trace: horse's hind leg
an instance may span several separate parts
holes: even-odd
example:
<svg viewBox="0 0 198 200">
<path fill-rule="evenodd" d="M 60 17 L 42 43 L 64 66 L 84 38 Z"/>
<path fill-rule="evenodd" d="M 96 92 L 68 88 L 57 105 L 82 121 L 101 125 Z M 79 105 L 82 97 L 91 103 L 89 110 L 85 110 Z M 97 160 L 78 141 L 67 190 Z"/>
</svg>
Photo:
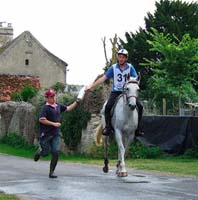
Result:
<svg viewBox="0 0 198 200">
<path fill-rule="evenodd" d="M 108 158 L 104 158 L 104 164 L 103 171 L 104 173 L 108 173 L 109 169 L 108 165 L 109 163 L 109 162 Z"/>
<path fill-rule="evenodd" d="M 108 173 L 109 169 L 108 164 L 109 164 L 108 155 L 108 141 L 109 137 L 108 136 L 104 136 L 103 140 L 104 142 L 104 151 L 105 149 L 104 156 L 104 164 L 103 171 L 104 173 Z"/>
<path fill-rule="evenodd" d="M 117 170 L 116 168 L 116 173 L 118 176 L 118 174 L 120 170 L 120 166 L 121 162 L 118 158 L 118 161 L 116 166 Z"/>
</svg>

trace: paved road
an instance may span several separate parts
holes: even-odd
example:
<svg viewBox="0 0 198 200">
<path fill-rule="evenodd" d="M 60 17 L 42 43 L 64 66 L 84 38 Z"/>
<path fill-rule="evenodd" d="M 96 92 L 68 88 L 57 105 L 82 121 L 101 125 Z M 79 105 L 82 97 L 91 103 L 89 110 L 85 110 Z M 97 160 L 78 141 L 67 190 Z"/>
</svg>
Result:
<svg viewBox="0 0 198 200">
<path fill-rule="evenodd" d="M 143 200 L 147 199 L 152 200 L 198 200 L 198 177 L 175 176 L 162 174 L 151 172 L 141 171 L 130 169 L 129 171 L 129 176 L 125 178 L 118 178 L 115 174 L 115 168 L 112 169 L 109 174 L 105 174 L 101 171 L 101 167 L 79 164 L 75 164 L 59 162 L 56 172 L 59 177 L 58 179 L 48 179 L 48 173 L 49 161 L 40 161 L 36 163 L 29 159 L 21 158 L 0 154 L 0 191 L 2 192 L 19 195 L 24 200 L 104 200 Z"/>
</svg>

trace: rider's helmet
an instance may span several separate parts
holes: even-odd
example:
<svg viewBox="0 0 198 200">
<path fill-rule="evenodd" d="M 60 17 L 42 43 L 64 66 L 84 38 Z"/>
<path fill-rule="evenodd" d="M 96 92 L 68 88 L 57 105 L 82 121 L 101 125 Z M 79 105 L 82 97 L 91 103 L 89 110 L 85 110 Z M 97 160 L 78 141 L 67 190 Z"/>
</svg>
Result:
<svg viewBox="0 0 198 200">
<path fill-rule="evenodd" d="M 47 89 L 49 90 L 45 91 L 45 97 L 51 97 L 55 96 L 56 92 L 52 89 Z"/>
<path fill-rule="evenodd" d="M 117 54 L 120 55 L 126 55 L 124 56 L 128 57 L 128 51 L 125 49 L 120 49 Z"/>
</svg>

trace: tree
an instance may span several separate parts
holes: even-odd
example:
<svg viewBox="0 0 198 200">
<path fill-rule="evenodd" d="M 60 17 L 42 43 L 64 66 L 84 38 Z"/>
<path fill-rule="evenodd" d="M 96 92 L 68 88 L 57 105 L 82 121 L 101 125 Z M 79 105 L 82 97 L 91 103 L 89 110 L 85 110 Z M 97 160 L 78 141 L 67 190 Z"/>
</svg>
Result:
<svg viewBox="0 0 198 200">
<path fill-rule="evenodd" d="M 104 52 L 106 63 L 104 70 L 105 71 L 107 71 L 109 67 L 117 62 L 117 58 L 118 44 L 118 40 L 117 35 L 116 33 L 113 39 L 110 39 L 110 41 L 112 45 L 112 55 L 110 61 L 107 57 L 106 44 L 106 38 L 105 36 L 102 40 L 103 44 Z"/>
<path fill-rule="evenodd" d="M 155 29 L 152 29 L 153 33 L 149 33 L 153 40 L 148 40 L 148 42 L 152 47 L 150 51 L 158 52 L 161 54 L 161 58 L 157 60 L 153 59 L 149 59 L 145 58 L 146 63 L 142 64 L 146 66 L 151 66 L 155 69 L 155 73 L 149 81 L 150 85 L 150 89 L 157 97 L 160 101 L 160 98 L 168 96 L 174 98 L 174 97 L 178 98 L 178 108 L 181 109 L 182 98 L 183 101 L 191 99 L 197 99 L 197 93 L 193 87 L 193 83 L 197 84 L 198 82 L 197 78 L 198 72 L 198 39 L 192 39 L 188 33 L 184 35 L 180 41 L 175 35 L 160 33 Z"/>
<path fill-rule="evenodd" d="M 188 33 L 191 37 L 191 38 L 195 38 L 198 37 L 198 3 L 194 2 L 191 3 L 183 2 L 180 0 L 173 1 L 167 0 L 160 0 L 158 3 L 156 0 L 155 7 L 156 5 L 156 10 L 153 15 L 150 13 L 147 14 L 147 17 L 145 17 L 146 30 L 149 31 L 153 28 L 157 29 L 160 32 L 162 32 L 166 34 L 170 33 L 175 35 L 181 40 L 184 34 Z"/>
<path fill-rule="evenodd" d="M 134 34 L 132 32 L 130 33 L 125 33 L 125 35 L 127 42 L 124 42 L 124 41 L 120 39 L 120 46 L 122 46 L 129 51 L 129 54 L 128 61 L 133 64 L 136 70 L 141 72 L 142 76 L 145 78 L 141 80 L 141 89 L 146 89 L 146 81 L 149 77 L 152 72 L 148 73 L 140 65 L 144 60 L 144 57 L 149 58 L 154 58 L 155 56 L 155 52 L 150 52 L 149 50 L 151 47 L 146 41 L 150 38 L 147 31 L 141 28 L 140 27 L 139 31 Z"/>
<path fill-rule="evenodd" d="M 135 33 L 129 32 L 131 33 L 125 32 L 126 42 L 120 38 L 120 46 L 126 48 L 129 52 L 129 60 L 135 67 L 137 71 L 141 71 L 143 78 L 141 84 L 141 89 L 145 90 L 145 88 L 149 90 L 147 81 L 153 73 L 151 68 L 144 68 L 139 64 L 143 62 L 144 58 L 158 60 L 161 55 L 157 52 L 148 50 L 152 47 L 147 41 L 152 39 L 150 33 L 153 27 L 160 32 L 166 34 L 170 33 L 170 38 L 174 34 L 180 41 L 184 34 L 188 33 L 191 38 L 198 38 L 198 3 L 194 2 L 190 3 L 183 2 L 179 0 L 175 1 L 165 0 L 161 0 L 155 3 L 156 7 L 154 14 L 148 13 L 145 19 L 145 23 L 146 27 L 145 29 L 141 28 Z"/>
</svg>

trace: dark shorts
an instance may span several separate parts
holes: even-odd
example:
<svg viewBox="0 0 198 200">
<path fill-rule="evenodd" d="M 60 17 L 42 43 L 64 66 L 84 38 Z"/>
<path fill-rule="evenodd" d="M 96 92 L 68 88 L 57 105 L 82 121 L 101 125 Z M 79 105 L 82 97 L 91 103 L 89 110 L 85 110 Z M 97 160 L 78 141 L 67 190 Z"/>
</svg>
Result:
<svg viewBox="0 0 198 200">
<path fill-rule="evenodd" d="M 58 153 L 60 151 L 61 139 L 60 135 L 59 134 L 55 134 L 57 135 L 42 138 L 40 139 L 40 143 L 42 151 L 41 152 L 41 156 L 46 156 L 50 153 Z"/>
</svg>

